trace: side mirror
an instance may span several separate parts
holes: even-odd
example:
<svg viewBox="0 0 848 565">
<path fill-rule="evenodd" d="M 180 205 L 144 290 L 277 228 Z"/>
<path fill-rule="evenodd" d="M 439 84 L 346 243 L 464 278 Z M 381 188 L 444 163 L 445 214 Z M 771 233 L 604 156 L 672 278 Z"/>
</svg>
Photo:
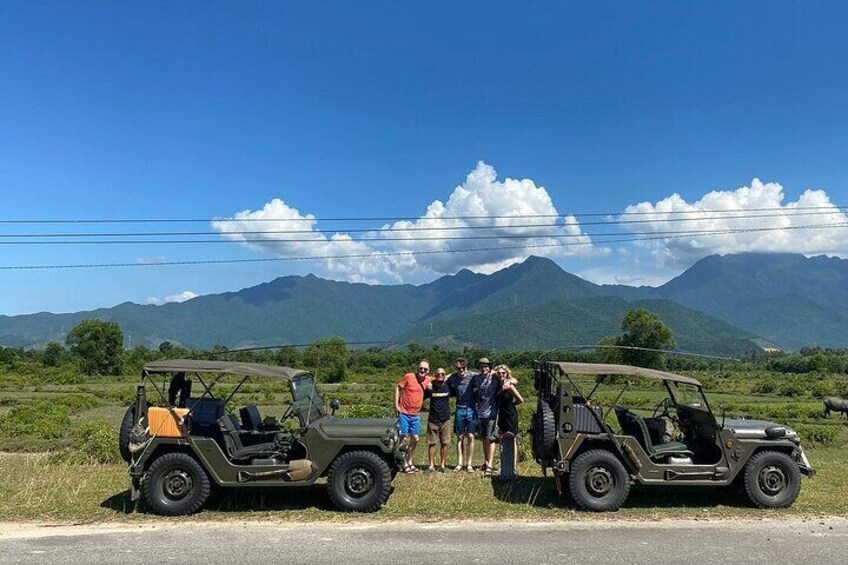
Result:
<svg viewBox="0 0 848 565">
<path fill-rule="evenodd" d="M 337 399 L 333 399 L 329 402 L 329 406 L 332 414 L 334 415 L 336 411 L 340 408 L 340 401 Z"/>
</svg>

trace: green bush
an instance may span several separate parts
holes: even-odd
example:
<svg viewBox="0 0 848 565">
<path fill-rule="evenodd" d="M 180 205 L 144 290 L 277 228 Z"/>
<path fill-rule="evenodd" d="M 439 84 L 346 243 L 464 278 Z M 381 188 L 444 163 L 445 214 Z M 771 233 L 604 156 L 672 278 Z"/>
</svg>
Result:
<svg viewBox="0 0 848 565">
<path fill-rule="evenodd" d="M 394 411 L 391 407 L 359 404 L 361 405 L 347 406 L 343 405 L 338 415 L 344 418 L 390 418 L 394 417 Z"/>
<path fill-rule="evenodd" d="M 56 439 L 64 436 L 70 426 L 70 412 L 69 407 L 46 400 L 37 400 L 30 403 L 14 406 L 8 414 L 0 418 L 0 434 L 11 437 L 30 436 L 43 439 Z"/>
<path fill-rule="evenodd" d="M 72 415 L 96 407 L 99 403 L 96 397 L 90 394 L 66 394 L 50 397 L 49 401 L 66 407 L 67 407 Z"/>
<path fill-rule="evenodd" d="M 821 446 L 831 446 L 841 437 L 841 426 L 810 424 L 802 424 L 797 426 L 796 430 L 804 443 L 809 443 Z"/>
<path fill-rule="evenodd" d="M 102 464 L 117 463 L 120 459 L 118 448 L 118 434 L 114 427 L 105 422 L 97 421 L 87 423 L 73 432 L 74 439 L 73 450 L 53 452 L 50 458 L 51 463 L 74 464 Z"/>
</svg>

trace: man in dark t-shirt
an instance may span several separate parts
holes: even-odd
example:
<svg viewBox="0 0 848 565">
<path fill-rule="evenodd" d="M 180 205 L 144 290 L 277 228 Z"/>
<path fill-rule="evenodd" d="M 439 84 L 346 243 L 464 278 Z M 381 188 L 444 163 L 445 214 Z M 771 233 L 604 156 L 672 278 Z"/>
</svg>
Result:
<svg viewBox="0 0 848 565">
<path fill-rule="evenodd" d="M 445 370 L 440 367 L 436 369 L 435 379 L 428 385 L 425 395 L 429 400 L 427 431 L 429 470 L 431 472 L 436 470 L 435 461 L 436 444 L 440 444 L 440 461 L 439 472 L 445 472 L 447 453 L 451 440 L 451 417 L 449 400 L 451 394 L 451 390 L 447 382 Z"/>
</svg>

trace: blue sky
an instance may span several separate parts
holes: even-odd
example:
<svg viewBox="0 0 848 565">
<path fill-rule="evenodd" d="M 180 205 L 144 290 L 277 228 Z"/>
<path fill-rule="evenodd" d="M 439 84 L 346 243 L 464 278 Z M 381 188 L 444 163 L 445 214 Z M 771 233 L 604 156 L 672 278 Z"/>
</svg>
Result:
<svg viewBox="0 0 848 565">
<path fill-rule="evenodd" d="M 506 210 L 502 196 L 528 190 L 540 198 L 530 210 L 546 209 L 545 193 L 556 212 L 622 212 L 638 202 L 708 208 L 703 201 L 750 207 L 754 202 L 848 204 L 848 75 L 842 71 L 848 41 L 843 28 L 848 9 L 839 3 L 597 3 L 520 6 L 514 3 L 398 3 L 4 2 L 0 16 L 0 219 L 61 218 L 227 218 L 242 210 L 259 211 L 276 198 L 286 205 L 266 208 L 266 213 L 314 214 L 320 222 L 303 226 L 345 230 L 319 220 L 336 216 L 421 216 L 436 199 L 448 203 L 457 185 L 489 202 L 485 211 Z M 0 271 L 0 314 L 76 310 L 178 295 L 232 290 L 296 272 L 371 282 L 423 282 L 464 265 L 488 271 L 530 252 L 510 257 L 455 256 L 453 261 L 407 263 L 376 258 L 342 265 L 318 261 L 244 265 L 44 271 Z M 687 247 L 595 243 L 579 253 L 550 253 L 566 269 L 600 282 L 660 283 L 706 253 L 754 250 L 842 253 L 847 249 L 840 231 L 810 245 L 809 238 L 705 239 Z M 234 245 L 0 246 L 0 266 L 12 265 L 287 256 L 294 250 L 268 244 Z M 84 230 L 77 226 L 2 226 L 0 233 Z M 528 179 L 529 185 L 502 183 L 507 178 Z M 467 210 L 458 196 L 448 210 Z M 156 230 L 162 226 L 141 225 L 119 229 Z M 330 252 L 350 246 L 326 243 Z M 216 229 L 204 224 L 180 228 Z"/>
</svg>

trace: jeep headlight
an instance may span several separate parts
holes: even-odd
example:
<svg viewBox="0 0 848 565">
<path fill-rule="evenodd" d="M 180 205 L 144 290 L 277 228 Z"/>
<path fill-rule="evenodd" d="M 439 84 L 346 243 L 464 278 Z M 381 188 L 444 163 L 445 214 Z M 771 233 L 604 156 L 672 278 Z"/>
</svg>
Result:
<svg viewBox="0 0 848 565">
<path fill-rule="evenodd" d="M 386 435 L 382 439 L 382 443 L 389 449 L 393 449 L 397 444 L 399 440 L 399 434 L 398 429 L 395 428 L 387 430 Z"/>
</svg>

